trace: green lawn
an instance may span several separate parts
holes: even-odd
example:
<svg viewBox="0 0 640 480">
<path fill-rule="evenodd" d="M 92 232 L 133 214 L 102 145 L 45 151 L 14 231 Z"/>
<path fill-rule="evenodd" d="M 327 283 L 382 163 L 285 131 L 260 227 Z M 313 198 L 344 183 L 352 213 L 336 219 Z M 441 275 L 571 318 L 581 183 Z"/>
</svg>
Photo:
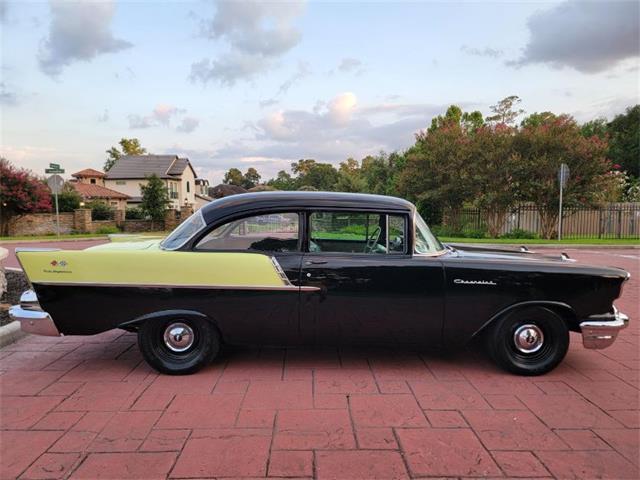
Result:
<svg viewBox="0 0 640 480">
<path fill-rule="evenodd" d="M 53 241 L 62 240 L 85 239 L 89 238 L 94 239 L 106 239 L 108 235 L 107 234 L 87 233 L 81 233 L 77 234 L 64 234 L 59 236 L 53 235 L 34 235 L 12 236 L 0 236 L 0 242 L 7 241 Z M 132 235 L 155 236 L 166 236 L 170 232 L 143 232 L 139 233 L 132 233 Z"/>
<path fill-rule="evenodd" d="M 478 243 L 501 244 L 509 244 L 522 245 L 526 244 L 565 245 L 640 245 L 640 239 L 609 239 L 587 238 L 576 238 L 564 239 L 560 241 L 556 240 L 540 239 L 511 239 L 501 238 L 497 239 L 483 238 L 468 238 L 446 237 L 438 237 L 443 243 Z"/>
</svg>

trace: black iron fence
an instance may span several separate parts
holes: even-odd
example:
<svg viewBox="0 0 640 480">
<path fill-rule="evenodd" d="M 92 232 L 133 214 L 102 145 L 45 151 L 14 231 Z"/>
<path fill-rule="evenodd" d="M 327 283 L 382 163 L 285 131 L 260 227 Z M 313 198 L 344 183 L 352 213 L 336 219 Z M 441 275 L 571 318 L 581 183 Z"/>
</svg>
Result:
<svg viewBox="0 0 640 480">
<path fill-rule="evenodd" d="M 562 238 L 595 238 L 610 239 L 621 238 L 640 239 L 640 203 L 622 203 L 620 204 L 609 204 L 600 208 L 580 207 L 572 207 L 564 209 L 562 224 Z M 444 214 L 442 225 L 434 229 L 444 236 L 465 236 L 476 237 L 489 236 L 487 225 L 487 212 L 476 208 L 464 208 Z M 544 231 L 541 216 L 534 205 L 521 205 L 511 210 L 506 216 L 499 229 L 499 236 L 515 238 L 530 238 L 543 237 Z M 553 237 L 557 236 L 557 217 L 553 227 Z"/>
</svg>

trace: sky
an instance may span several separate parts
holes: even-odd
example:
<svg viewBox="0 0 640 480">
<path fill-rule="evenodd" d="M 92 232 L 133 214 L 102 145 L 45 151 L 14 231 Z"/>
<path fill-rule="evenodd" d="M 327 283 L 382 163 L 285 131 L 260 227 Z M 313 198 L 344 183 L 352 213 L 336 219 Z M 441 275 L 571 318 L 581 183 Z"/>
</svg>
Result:
<svg viewBox="0 0 640 480">
<path fill-rule="evenodd" d="M 478 2 L 305 1 L 287 2 L 153 1 L 19 2 L 0 0 L 0 155 L 41 175 L 50 162 L 61 164 L 69 174 L 87 167 L 101 169 L 108 149 L 124 137 L 137 137 L 150 153 L 187 155 L 199 175 L 217 185 L 227 169 L 255 167 L 266 180 L 302 157 L 337 164 L 347 158 L 406 149 L 413 143 L 414 135 L 451 104 L 489 114 L 489 107 L 508 95 L 519 95 L 525 112 L 548 111 L 571 114 L 580 122 L 597 117 L 611 118 L 640 100 L 640 2 L 617 1 Z"/>
</svg>

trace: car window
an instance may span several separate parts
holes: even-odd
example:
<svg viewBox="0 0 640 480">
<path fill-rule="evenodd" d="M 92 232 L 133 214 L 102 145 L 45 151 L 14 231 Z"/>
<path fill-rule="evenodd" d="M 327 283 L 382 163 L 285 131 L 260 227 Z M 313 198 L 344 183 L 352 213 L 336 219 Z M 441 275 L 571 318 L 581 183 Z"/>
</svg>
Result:
<svg viewBox="0 0 640 480">
<path fill-rule="evenodd" d="M 200 240 L 196 246 L 196 250 L 242 250 L 278 252 L 289 252 L 298 250 L 299 230 L 299 215 L 295 213 L 276 213 L 248 217 L 232 221 L 217 227 Z"/>
<path fill-rule="evenodd" d="M 321 211 L 310 214 L 309 239 L 309 252 L 316 252 L 379 254 L 401 254 L 405 252 L 406 236 L 405 220 L 404 216 L 362 212 L 343 212 Z"/>
<path fill-rule="evenodd" d="M 415 217 L 415 253 L 422 254 L 435 254 L 444 250 L 444 246 L 440 242 L 431 232 L 426 223 L 420 215 L 420 214 L 416 212 Z"/>
<path fill-rule="evenodd" d="M 183 222 L 168 236 L 160 243 L 161 248 L 168 250 L 175 250 L 183 245 L 193 236 L 203 228 L 204 228 L 205 224 L 201 211 L 197 211 Z"/>
</svg>

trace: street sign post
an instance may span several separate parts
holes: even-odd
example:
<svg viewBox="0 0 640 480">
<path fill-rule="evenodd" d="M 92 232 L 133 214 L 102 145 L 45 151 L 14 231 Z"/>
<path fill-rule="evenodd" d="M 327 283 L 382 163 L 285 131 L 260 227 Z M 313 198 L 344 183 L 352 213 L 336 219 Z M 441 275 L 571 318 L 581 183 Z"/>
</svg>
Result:
<svg viewBox="0 0 640 480">
<path fill-rule="evenodd" d="M 569 178 L 570 172 L 568 165 L 562 162 L 558 173 L 559 187 L 559 207 L 558 230 L 558 240 L 561 240 L 562 236 L 563 216 L 563 190 Z"/>
<path fill-rule="evenodd" d="M 58 173 L 64 173 L 64 169 L 61 169 L 59 165 L 53 164 L 49 165 L 54 165 L 58 168 L 52 169 L 45 169 L 45 173 L 56 173 L 48 178 L 47 183 L 49 187 L 54 195 L 55 202 L 56 220 L 56 232 L 58 236 L 60 235 L 59 214 L 58 194 L 62 192 L 64 185 L 64 178 L 57 174 Z"/>
</svg>

